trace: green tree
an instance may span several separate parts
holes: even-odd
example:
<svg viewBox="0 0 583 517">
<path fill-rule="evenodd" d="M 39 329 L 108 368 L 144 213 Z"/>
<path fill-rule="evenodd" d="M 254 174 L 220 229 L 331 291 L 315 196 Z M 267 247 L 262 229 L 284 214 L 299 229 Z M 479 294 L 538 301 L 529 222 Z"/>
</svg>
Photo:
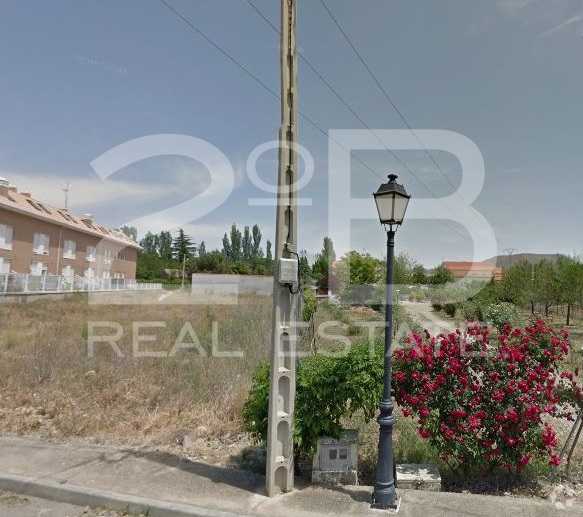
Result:
<svg viewBox="0 0 583 517">
<path fill-rule="evenodd" d="M 428 275 L 426 269 L 420 264 L 413 259 L 406 253 L 400 253 L 395 257 L 394 264 L 394 268 L 393 277 L 395 285 L 422 284 L 428 283 Z"/>
<path fill-rule="evenodd" d="M 173 257 L 181 264 L 189 258 L 193 256 L 195 252 L 195 245 L 191 239 L 191 238 L 187 236 L 182 228 L 180 228 L 177 235 L 173 241 L 172 247 Z"/>
<path fill-rule="evenodd" d="M 317 299 L 310 288 L 303 290 L 302 320 L 305 322 L 311 321 L 313 317 L 317 310 L 318 304 Z"/>
<path fill-rule="evenodd" d="M 299 267 L 300 287 L 303 289 L 311 286 L 311 268 L 305 253 L 305 251 L 300 252 Z"/>
<path fill-rule="evenodd" d="M 228 268 L 226 263 L 224 254 L 217 250 L 200 254 L 193 263 L 193 272 L 210 273 L 214 273 L 219 274 L 228 272 Z"/>
<path fill-rule="evenodd" d="M 148 231 L 144 237 L 139 243 L 142 248 L 142 252 L 145 254 L 153 254 L 158 256 L 158 248 L 157 244 L 156 235 Z"/>
<path fill-rule="evenodd" d="M 244 228 L 242 240 L 241 242 L 242 258 L 245 261 L 250 261 L 253 256 L 253 247 L 250 229 L 249 226 L 245 226 Z"/>
<path fill-rule="evenodd" d="M 157 242 L 158 254 L 161 259 L 168 262 L 172 261 L 173 255 L 173 251 L 172 247 L 173 241 L 172 236 L 170 231 L 161 231 L 157 238 Z"/>
<path fill-rule="evenodd" d="M 411 272 L 414 262 L 407 253 L 400 253 L 394 258 L 393 275 L 393 281 L 395 285 L 406 285 L 412 283 L 411 278 Z"/>
<path fill-rule="evenodd" d="M 330 264 L 337 260 L 332 240 L 328 237 L 324 237 L 322 249 L 320 253 L 316 256 L 316 260 L 312 266 L 312 274 L 316 280 L 320 280 L 330 275 Z"/>
<path fill-rule="evenodd" d="M 138 254 L 136 268 L 136 278 L 144 280 L 149 280 L 162 278 L 164 275 L 165 264 L 155 252 L 146 252 L 140 251 Z"/>
<path fill-rule="evenodd" d="M 132 226 L 132 227 L 125 225 L 121 227 L 120 226 L 119 230 L 129 237 L 130 237 L 135 241 L 137 242 L 137 234 L 138 236 L 137 228 Z"/>
<path fill-rule="evenodd" d="M 230 233 L 231 253 L 231 261 L 239 261 L 242 257 L 242 235 L 240 231 L 233 222 Z"/>
<path fill-rule="evenodd" d="M 557 263 L 557 268 L 560 302 L 567 305 L 566 326 L 570 325 L 571 311 L 573 305 L 579 300 L 580 292 L 582 288 L 583 280 L 583 265 L 577 259 L 569 257 L 561 256 Z"/>
<path fill-rule="evenodd" d="M 225 233 L 222 239 L 222 252 L 224 256 L 227 260 L 230 260 L 232 256 L 232 250 L 230 241 L 227 235 L 227 233 Z"/>
<path fill-rule="evenodd" d="M 534 295 L 535 301 L 543 305 L 545 316 L 549 316 L 549 308 L 560 300 L 560 285 L 558 275 L 558 271 L 554 263 L 546 259 L 534 265 L 533 283 L 534 285 Z"/>
<path fill-rule="evenodd" d="M 448 283 L 453 281 L 453 277 L 451 273 L 443 263 L 435 268 L 433 272 L 429 278 L 429 283 L 436 285 L 440 285 Z"/>
<path fill-rule="evenodd" d="M 242 242 L 243 238 L 241 232 L 237 227 L 235 223 L 233 223 L 229 234 L 225 233 L 222 240 L 223 244 L 223 253 L 228 260 L 232 262 L 237 262 L 243 258 Z"/>
<path fill-rule="evenodd" d="M 510 302 L 520 306 L 531 305 L 531 310 L 534 302 L 534 289 L 533 266 L 526 261 L 522 262 L 504 270 L 502 276 L 502 280 L 500 284 L 500 298 L 504 301 Z"/>
<path fill-rule="evenodd" d="M 341 296 L 345 303 L 360 304 L 365 304 L 370 303 L 375 284 L 381 280 L 383 269 L 383 263 L 369 254 L 362 254 L 354 250 L 352 250 L 341 259 L 339 267 L 339 277 L 344 286 Z"/>
<path fill-rule="evenodd" d="M 416 284 L 424 284 L 428 283 L 428 277 L 427 272 L 423 265 L 416 263 L 411 269 L 410 277 L 411 283 Z"/>
<path fill-rule="evenodd" d="M 261 241 L 262 235 L 258 225 L 256 223 L 252 228 L 252 256 L 254 259 L 262 257 L 263 253 L 261 247 Z"/>
</svg>

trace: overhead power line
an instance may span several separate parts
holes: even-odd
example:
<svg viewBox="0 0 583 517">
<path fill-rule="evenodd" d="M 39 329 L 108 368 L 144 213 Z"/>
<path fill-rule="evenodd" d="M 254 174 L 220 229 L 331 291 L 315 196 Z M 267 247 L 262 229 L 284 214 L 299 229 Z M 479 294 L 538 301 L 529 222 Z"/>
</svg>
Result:
<svg viewBox="0 0 583 517">
<path fill-rule="evenodd" d="M 419 144 L 435 169 L 440 173 L 452 188 L 455 194 L 466 204 L 471 204 L 466 201 L 426 147 L 395 102 L 379 80 L 377 76 L 368 64 L 350 38 L 338 20 L 334 15 L 324 0 L 319 1 L 348 44 L 354 52 L 356 56 L 398 116 Z M 474 214 L 479 224 L 481 224 L 476 215 Z M 448 210 L 451 211 L 448 206 Z"/>
<path fill-rule="evenodd" d="M 280 96 L 255 74 L 213 40 L 191 21 L 176 9 L 169 4 L 166 0 L 157 0 L 165 6 L 175 15 L 179 18 L 189 27 L 209 43 L 232 63 L 265 89 L 274 97 L 279 100 Z M 325 136 L 347 151 L 349 151 L 336 140 L 328 135 L 328 132 L 320 126 L 302 111 L 298 110 L 299 115 Z M 354 158 L 381 180 L 385 180 L 378 173 L 362 160 L 357 157 Z M 279 33 L 278 29 L 265 17 L 260 12 L 255 9 L 257 13 Z M 250 3 L 251 6 L 256 7 Z"/>
<path fill-rule="evenodd" d="M 184 22 L 187 26 L 210 44 L 233 64 L 251 78 L 274 97 L 279 100 L 280 96 L 271 88 L 247 67 L 234 57 L 217 43 L 185 16 L 169 4 L 167 0 L 157 0 L 176 16 Z M 347 152 L 350 152 L 341 143 L 329 135 L 329 133 L 303 112 L 298 109 L 298 114 L 311 125 L 330 140 Z M 439 199 L 410 169 L 393 151 L 387 148 L 387 149 L 393 156 L 430 194 Z M 348 108 L 348 104 L 341 97 L 323 77 L 321 74 L 317 73 L 315 67 L 308 63 L 305 57 L 300 54 L 302 59 Z M 280 32 L 275 26 L 250 0 L 246 0 L 256 13 L 278 33 Z M 357 156 L 352 157 L 383 182 L 385 180 L 384 176 L 379 175 L 372 167 L 363 160 Z M 448 229 L 465 239 L 469 237 L 462 233 L 457 229 L 446 224 L 443 220 L 439 219 L 440 223 Z M 350 110 L 370 131 L 370 127 L 351 109 Z M 422 205 L 418 205 L 427 215 L 432 216 Z M 451 210 L 444 204 L 447 209 Z"/>
<path fill-rule="evenodd" d="M 259 84 L 272 95 L 279 99 L 279 95 L 272 89 L 268 86 L 252 72 L 222 48 L 187 18 L 174 8 L 165 0 L 157 0 L 163 4 L 193 30 L 213 46 L 236 66 Z"/>
<path fill-rule="evenodd" d="M 324 0 L 320 0 L 320 2 L 328 14 L 358 58 L 364 67 L 399 117 L 403 123 L 409 130 L 412 134 L 432 163 L 435 168 L 443 175 L 453 189 L 456 190 L 456 188 L 451 181 L 443 171 L 439 165 L 420 139 L 395 102 L 391 97 L 373 71 L 368 65 L 339 22 L 328 7 Z"/>
<path fill-rule="evenodd" d="M 309 60 L 303 54 L 299 53 L 300 58 L 320 80 L 342 103 L 360 123 L 374 135 L 381 144 L 405 170 L 423 186 L 432 197 L 440 199 L 427 185 L 423 183 L 401 158 L 391 149 L 386 146 L 383 142 L 363 119 L 323 76 Z M 280 34 L 279 30 L 263 12 L 250 0 L 246 0 L 247 3 L 255 12 L 259 16 L 272 28 L 275 33 Z M 449 230 L 453 231 L 463 238 L 467 240 L 467 235 L 460 233 L 459 230 L 448 225 L 442 220 L 439 221 Z M 362 160 L 355 156 L 354 158 L 377 176 L 382 179 L 377 173 Z M 452 209 L 440 201 L 445 208 L 454 216 Z M 431 216 L 428 211 L 421 207 L 426 214 Z M 318 127 L 321 131 L 325 133 L 325 131 Z M 334 142 L 338 144 L 334 139 L 330 137 Z M 412 131 L 411 127 L 408 128 Z M 342 145 L 341 147 L 346 150 Z"/>
</svg>

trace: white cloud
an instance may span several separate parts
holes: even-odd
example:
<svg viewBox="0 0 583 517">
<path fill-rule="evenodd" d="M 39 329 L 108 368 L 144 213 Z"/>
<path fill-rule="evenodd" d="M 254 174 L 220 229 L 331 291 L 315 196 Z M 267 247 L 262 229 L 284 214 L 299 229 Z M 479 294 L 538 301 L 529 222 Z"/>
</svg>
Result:
<svg viewBox="0 0 583 517">
<path fill-rule="evenodd" d="M 495 29 L 503 23 L 511 22 L 517 26 L 529 27 L 543 38 L 583 20 L 583 15 L 580 2 L 573 0 L 554 1 L 542 0 L 497 0 L 492 6 L 479 14 L 476 20 L 469 29 L 471 34 L 478 34 L 488 32 Z"/>
<path fill-rule="evenodd" d="M 150 202 L 160 197 L 161 193 L 150 185 L 130 182 L 113 180 L 103 181 L 98 178 L 86 178 L 72 177 L 65 175 L 45 175 L 14 173 L 4 173 L 5 177 L 21 191 L 29 191 L 33 197 L 52 205 L 59 207 L 64 205 L 65 195 L 64 190 L 66 182 L 70 182 L 69 193 L 69 207 L 74 211 L 83 211 L 104 204 L 127 202 L 132 199 L 138 199 L 142 202 Z M 181 190 L 179 184 L 175 191 Z"/>
<path fill-rule="evenodd" d="M 569 18 L 560 23 L 554 27 L 545 31 L 541 35 L 541 37 L 547 37 L 555 33 L 559 32 L 573 24 L 583 20 L 583 15 L 577 15 Z"/>
</svg>

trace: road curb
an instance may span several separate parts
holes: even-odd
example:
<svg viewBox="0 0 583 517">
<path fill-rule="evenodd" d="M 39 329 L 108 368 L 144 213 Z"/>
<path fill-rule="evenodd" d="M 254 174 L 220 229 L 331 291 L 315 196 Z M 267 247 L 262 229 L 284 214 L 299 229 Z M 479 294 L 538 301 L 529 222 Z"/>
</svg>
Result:
<svg viewBox="0 0 583 517">
<path fill-rule="evenodd" d="M 125 510 L 132 514 L 142 513 L 151 517 L 249 517 L 243 515 L 186 504 L 168 502 L 108 491 L 69 484 L 60 483 L 49 479 L 42 479 L 19 475 L 0 473 L 0 489 L 24 495 L 81 506 L 100 507 L 106 507 L 117 510 Z"/>
</svg>

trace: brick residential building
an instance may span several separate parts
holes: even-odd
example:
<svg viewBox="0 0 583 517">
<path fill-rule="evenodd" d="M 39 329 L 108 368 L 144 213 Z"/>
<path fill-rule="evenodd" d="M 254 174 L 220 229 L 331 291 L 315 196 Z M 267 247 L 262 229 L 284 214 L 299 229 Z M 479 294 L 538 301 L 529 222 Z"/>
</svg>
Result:
<svg viewBox="0 0 583 517">
<path fill-rule="evenodd" d="M 15 186 L 11 186 L 5 178 L 0 178 L 0 274 L 15 273 L 38 275 L 60 275 L 64 277 L 109 278 L 135 279 L 137 256 L 140 246 L 132 239 L 119 230 L 107 228 L 93 220 L 90 215 L 78 216 L 63 208 L 57 208 L 35 199 L 28 192 L 19 192 Z"/>
<path fill-rule="evenodd" d="M 451 273 L 454 280 L 460 279 L 464 278 L 468 280 L 502 280 L 502 268 L 495 266 L 488 262 L 470 262 L 448 261 L 444 261 L 443 264 L 446 269 Z"/>
</svg>

